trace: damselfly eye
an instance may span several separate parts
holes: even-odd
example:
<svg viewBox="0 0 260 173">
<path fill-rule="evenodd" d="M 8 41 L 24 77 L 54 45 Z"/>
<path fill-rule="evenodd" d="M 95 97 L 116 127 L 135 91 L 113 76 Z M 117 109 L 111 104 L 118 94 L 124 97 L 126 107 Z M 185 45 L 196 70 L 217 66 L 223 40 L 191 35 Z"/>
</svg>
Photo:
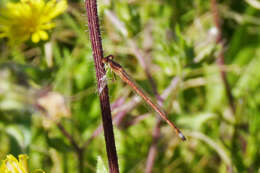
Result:
<svg viewBox="0 0 260 173">
<path fill-rule="evenodd" d="M 109 55 L 107 58 L 110 60 L 113 60 L 114 59 L 113 55 Z"/>
</svg>

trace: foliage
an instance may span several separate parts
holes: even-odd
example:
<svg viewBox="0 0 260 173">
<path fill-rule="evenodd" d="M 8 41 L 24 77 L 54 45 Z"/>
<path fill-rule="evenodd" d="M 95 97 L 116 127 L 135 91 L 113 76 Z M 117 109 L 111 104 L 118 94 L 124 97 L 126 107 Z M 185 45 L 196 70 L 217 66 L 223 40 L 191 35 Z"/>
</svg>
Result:
<svg viewBox="0 0 260 173">
<path fill-rule="evenodd" d="M 221 44 L 216 44 L 217 31 L 211 10 L 210 1 L 200 0 L 163 0 L 127 0 L 98 0 L 98 6 L 104 55 L 113 54 L 115 58 L 141 87 L 155 98 L 151 85 L 144 66 L 148 67 L 157 87 L 158 93 L 162 94 L 174 79 L 179 79 L 175 87 L 164 100 L 163 107 L 170 117 L 188 138 L 187 142 L 181 142 L 166 123 L 162 123 L 155 161 L 153 172 L 217 172 L 248 172 L 257 173 L 260 169 L 260 133 L 260 55 L 259 8 L 251 1 L 227 0 L 219 1 L 218 7 L 221 19 L 224 48 L 225 66 L 219 67 L 215 61 L 222 50 Z M 55 20 L 55 27 L 48 28 L 49 37 L 38 37 L 37 41 L 27 41 L 32 38 L 32 32 L 28 33 L 22 41 L 12 31 L 7 33 L 12 35 L 0 40 L 0 161 L 10 153 L 16 156 L 22 153 L 28 153 L 30 170 L 41 168 L 50 173 L 77 172 L 82 165 L 85 172 L 100 172 L 107 169 L 106 152 L 103 135 L 93 135 L 94 131 L 100 126 L 101 118 L 92 52 L 88 32 L 84 1 L 68 1 L 68 10 Z M 121 172 L 144 172 L 149 149 L 153 140 L 152 132 L 156 123 L 156 114 L 136 99 L 136 95 L 120 79 L 110 80 L 114 76 L 108 71 L 107 77 L 113 116 L 126 115 L 123 119 L 115 120 L 115 138 Z M 236 114 L 232 113 L 220 73 L 220 68 L 226 72 L 236 106 Z M 0 7 L 4 8 L 6 3 L 15 1 L 5 0 L 0 2 Z M 2 18 L 0 20 L 0 38 L 3 31 Z M 54 3 L 54 1 L 38 0 L 34 2 Z M 0 10 L 0 15 L 14 13 Z M 21 45 L 13 46 L 18 41 L 11 38 L 20 40 Z M 8 21 L 3 22 L 10 25 L 17 21 Z M 83 152 L 76 147 L 85 148 Z M 145 60 L 143 66 L 140 57 Z M 24 4 L 30 0 L 22 0 Z M 14 44 L 8 44 L 11 40 Z"/>
</svg>

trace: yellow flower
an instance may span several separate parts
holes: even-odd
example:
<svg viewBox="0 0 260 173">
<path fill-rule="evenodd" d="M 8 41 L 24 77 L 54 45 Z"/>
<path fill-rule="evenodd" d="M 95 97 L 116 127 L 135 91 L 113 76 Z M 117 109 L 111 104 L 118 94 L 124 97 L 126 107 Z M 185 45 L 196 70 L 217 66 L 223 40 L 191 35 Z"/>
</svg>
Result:
<svg viewBox="0 0 260 173">
<path fill-rule="evenodd" d="M 0 167 L 0 172 L 3 173 L 29 173 L 27 161 L 29 156 L 22 154 L 20 155 L 19 156 L 19 161 L 12 155 L 7 155 L 7 157 L 6 159 L 2 161 L 2 163 Z M 38 169 L 38 170 L 33 171 L 33 173 L 44 173 L 44 171 Z"/>
<path fill-rule="evenodd" d="M 55 23 L 51 21 L 51 20 L 65 11 L 67 7 L 67 3 L 66 0 L 61 0 L 57 2 L 56 0 L 48 0 L 47 2 L 44 0 L 21 0 L 17 3 L 8 2 L 4 8 L 0 10 L 0 38 L 7 37 L 10 45 L 19 44 L 30 39 L 35 43 L 37 43 L 41 40 L 48 40 L 48 34 L 46 31 L 51 29 L 55 27 Z"/>
</svg>

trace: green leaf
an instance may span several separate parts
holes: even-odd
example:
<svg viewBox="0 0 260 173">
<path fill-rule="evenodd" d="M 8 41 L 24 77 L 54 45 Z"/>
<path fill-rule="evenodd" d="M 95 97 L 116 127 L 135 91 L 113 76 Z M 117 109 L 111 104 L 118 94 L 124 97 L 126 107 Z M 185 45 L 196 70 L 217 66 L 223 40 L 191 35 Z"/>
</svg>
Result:
<svg viewBox="0 0 260 173">
<path fill-rule="evenodd" d="M 97 164 L 96 173 L 108 173 L 108 169 L 106 167 L 101 157 L 99 155 L 97 159 Z"/>
<path fill-rule="evenodd" d="M 32 173 L 45 173 L 43 170 L 39 169 L 32 171 Z"/>
<path fill-rule="evenodd" d="M 61 152 L 71 151 L 70 150 L 70 146 L 67 144 L 66 144 L 64 140 L 59 138 L 48 138 L 48 139 L 47 141 L 49 146 L 54 148 Z"/>
<path fill-rule="evenodd" d="M 204 123 L 213 118 L 217 115 L 209 112 L 204 112 L 206 113 L 199 113 L 195 115 L 191 116 L 187 116 L 183 117 L 178 120 L 178 123 L 182 124 L 186 126 L 188 126 L 193 129 L 199 130 L 203 125 Z"/>
<path fill-rule="evenodd" d="M 9 126 L 5 129 L 7 134 L 13 137 L 17 142 L 21 148 L 24 148 L 25 146 L 25 142 L 24 138 L 23 133 L 19 127 L 14 125 L 10 125 L 12 126 Z"/>
</svg>

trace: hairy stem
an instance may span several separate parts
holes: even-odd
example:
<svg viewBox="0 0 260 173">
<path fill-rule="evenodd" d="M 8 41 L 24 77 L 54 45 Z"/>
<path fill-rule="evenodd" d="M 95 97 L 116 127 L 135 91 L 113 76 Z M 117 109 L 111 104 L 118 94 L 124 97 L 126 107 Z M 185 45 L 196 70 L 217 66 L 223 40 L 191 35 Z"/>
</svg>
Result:
<svg viewBox="0 0 260 173">
<path fill-rule="evenodd" d="M 118 173 L 119 171 L 118 165 L 118 161 L 115 144 L 113 128 L 109 98 L 107 85 L 101 90 L 103 91 L 100 90 L 103 86 L 101 82 L 105 82 L 102 80 L 105 73 L 104 64 L 102 63 L 103 53 L 101 38 L 100 30 L 99 25 L 99 21 L 97 13 L 97 4 L 96 0 L 86 0 L 85 3 L 88 19 L 88 24 L 90 37 L 91 41 L 94 60 L 95 64 L 97 81 L 98 91 L 101 91 L 99 95 L 101 109 L 103 125 L 105 140 L 106 144 L 107 158 L 108 156 L 109 167 L 110 173 Z"/>
</svg>

